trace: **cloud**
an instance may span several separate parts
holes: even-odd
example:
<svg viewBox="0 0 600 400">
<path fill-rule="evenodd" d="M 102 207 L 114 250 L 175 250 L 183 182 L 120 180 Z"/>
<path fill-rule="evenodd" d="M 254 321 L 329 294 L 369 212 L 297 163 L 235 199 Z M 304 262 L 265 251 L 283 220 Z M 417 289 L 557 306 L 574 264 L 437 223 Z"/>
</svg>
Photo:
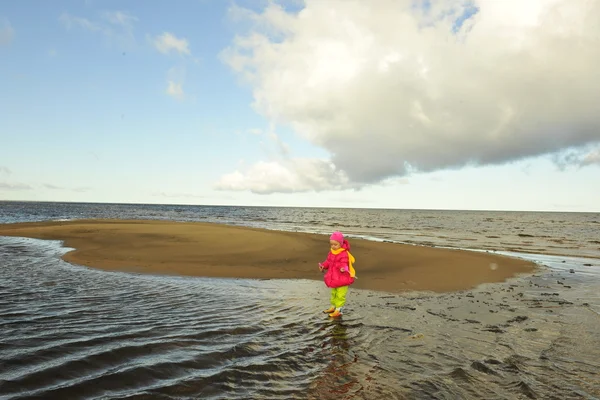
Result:
<svg viewBox="0 0 600 400">
<path fill-rule="evenodd" d="M 12 183 L 0 182 L 0 191 L 17 191 L 28 190 L 32 190 L 32 187 L 28 185 L 20 183 Z"/>
<path fill-rule="evenodd" d="M 50 184 L 44 184 L 43 186 L 46 188 L 54 190 L 64 190 L 64 188 L 59 186 L 57 186 Z"/>
<path fill-rule="evenodd" d="M 585 155 L 581 161 L 581 165 L 585 166 L 586 165 L 590 165 L 595 164 L 600 165 L 600 147 L 593 150 L 591 151 Z"/>
<path fill-rule="evenodd" d="M 91 189 L 88 187 L 83 187 L 69 188 L 45 183 L 47 184 L 43 184 L 44 187 L 51 190 L 71 191 L 80 193 L 89 191 Z"/>
<path fill-rule="evenodd" d="M 9 45 L 12 41 L 14 37 L 14 30 L 11 25 L 9 21 L 5 19 L 0 19 L 0 46 L 5 46 Z"/>
<path fill-rule="evenodd" d="M 304 8 L 297 12 L 289 12 L 272 2 L 260 13 L 244 10 L 252 27 L 246 34 L 237 36 L 231 46 L 222 52 L 222 59 L 251 86 L 256 110 L 273 122 L 291 126 L 300 137 L 327 151 L 334 170 L 346 176 L 351 184 L 361 186 L 380 182 L 388 177 L 474 165 L 499 164 L 600 142 L 600 118 L 596 108 L 600 101 L 600 47 L 597 39 L 600 34 L 600 2 L 563 0 L 498 1 L 494 0 L 438 0 L 420 8 L 411 0 L 376 0 L 365 2 L 306 0 Z M 295 179 L 294 166 L 263 163 L 223 178 L 231 187 L 248 188 L 259 185 L 265 193 L 268 188 L 256 180 L 262 170 L 268 178 L 274 174 L 283 179 Z M 330 168 L 316 168 L 311 172 L 326 174 L 296 185 L 273 182 L 272 190 L 289 190 L 291 186 L 312 190 L 329 181 Z"/>
<path fill-rule="evenodd" d="M 410 184 L 410 180 L 406 178 L 398 178 L 400 179 L 395 179 L 393 180 L 395 184 L 405 185 Z"/>
<path fill-rule="evenodd" d="M 205 196 L 192 194 L 188 193 L 180 193 L 160 192 L 156 192 L 151 195 L 153 196 L 159 197 L 174 198 L 205 198 Z"/>
<path fill-rule="evenodd" d="M 10 175 L 12 172 L 8 167 L 0 166 L 0 174 L 3 174 Z"/>
<path fill-rule="evenodd" d="M 119 11 L 112 12 L 104 12 L 103 16 L 105 20 L 114 25 L 118 25 L 132 30 L 134 23 L 138 22 L 138 18 L 130 15 L 126 13 Z"/>
<path fill-rule="evenodd" d="M 269 134 L 270 139 L 275 143 L 278 152 L 284 157 L 288 157 L 290 154 L 290 149 L 288 145 L 284 142 L 281 139 L 273 130 Z"/>
<path fill-rule="evenodd" d="M 74 16 L 67 13 L 63 13 L 59 18 L 59 19 L 67 29 L 71 29 L 75 27 L 79 27 L 93 32 L 97 31 L 101 31 L 102 29 L 99 24 L 94 23 L 89 20 L 85 18 Z"/>
<path fill-rule="evenodd" d="M 64 13 L 59 17 L 59 21 L 68 29 L 80 28 L 91 32 L 95 32 L 99 33 L 107 39 L 111 44 L 116 45 L 121 48 L 130 49 L 135 46 L 136 42 L 134 31 L 134 26 L 139 18 L 120 11 L 114 11 L 110 12 L 104 12 L 98 19 L 92 20 L 82 17 L 72 15 L 68 13 Z"/>
<path fill-rule="evenodd" d="M 168 95 L 178 100 L 183 100 L 185 96 L 182 88 L 182 84 L 173 82 L 174 81 L 168 81 L 168 86 L 166 92 Z"/>
<path fill-rule="evenodd" d="M 289 193 L 307 191 L 339 190 L 353 188 L 347 177 L 343 172 L 336 170 L 335 166 L 329 162 L 323 160 L 300 158 L 294 158 L 287 160 L 281 160 L 265 162 L 258 162 L 245 172 L 236 171 L 221 178 L 215 185 L 215 190 L 248 191 L 259 194 L 267 194 L 276 192 L 283 193 Z"/>
<path fill-rule="evenodd" d="M 578 168 L 593 165 L 600 165 L 600 146 L 589 146 L 581 148 L 570 148 L 558 153 L 552 155 L 552 160 L 560 170 L 564 170 L 570 167 Z"/>
<path fill-rule="evenodd" d="M 172 51 L 176 52 L 180 54 L 190 55 L 189 44 L 187 39 L 183 38 L 177 38 L 173 33 L 165 32 L 154 39 L 153 43 L 157 50 L 164 54 L 168 54 Z"/>
<path fill-rule="evenodd" d="M 168 54 L 173 51 L 183 55 L 190 55 L 189 44 L 187 39 L 181 38 L 181 39 L 170 33 L 166 32 L 154 39 L 153 44 L 157 50 L 164 54 Z M 166 94 L 180 101 L 184 100 L 186 96 L 183 89 L 183 85 L 186 71 L 185 67 L 173 67 L 168 72 L 167 85 Z"/>
<path fill-rule="evenodd" d="M 166 94 L 176 99 L 181 101 L 185 99 L 185 94 L 183 88 L 183 84 L 185 80 L 185 75 L 186 71 L 184 67 L 174 67 L 169 70 L 167 76 L 167 85 Z"/>
</svg>

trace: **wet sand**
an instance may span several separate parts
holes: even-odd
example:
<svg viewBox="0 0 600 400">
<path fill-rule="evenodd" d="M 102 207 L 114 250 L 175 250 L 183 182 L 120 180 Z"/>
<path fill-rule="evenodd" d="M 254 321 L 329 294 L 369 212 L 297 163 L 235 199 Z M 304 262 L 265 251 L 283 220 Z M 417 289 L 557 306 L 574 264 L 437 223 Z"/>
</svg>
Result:
<svg viewBox="0 0 600 400">
<path fill-rule="evenodd" d="M 129 220 L 76 220 L 78 221 L 0 224 L 0 236 L 12 236 L 65 241 L 64 246 L 76 249 L 62 256 L 68 262 L 101 269 L 156 274 L 211 277 L 265 279 L 306 279 L 321 280 L 322 276 L 317 267 L 318 262 L 324 260 L 328 251 L 328 237 L 324 235 L 285 232 L 209 223 Z M 487 253 L 350 239 L 358 278 L 353 286 L 357 288 L 393 292 L 412 290 L 423 290 L 442 292 L 465 290 L 483 283 L 501 282 L 515 275 L 534 272 L 535 264 L 524 260 Z"/>
</svg>

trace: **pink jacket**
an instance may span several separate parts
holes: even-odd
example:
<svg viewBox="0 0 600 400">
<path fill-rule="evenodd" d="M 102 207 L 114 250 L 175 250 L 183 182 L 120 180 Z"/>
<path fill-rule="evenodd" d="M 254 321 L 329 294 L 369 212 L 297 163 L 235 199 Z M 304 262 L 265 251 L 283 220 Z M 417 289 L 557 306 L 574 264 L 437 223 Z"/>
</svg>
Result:
<svg viewBox="0 0 600 400">
<path fill-rule="evenodd" d="M 355 278 L 351 277 L 348 268 L 349 263 L 347 251 L 343 251 L 338 254 L 334 254 L 329 252 L 326 260 L 320 264 L 326 271 L 324 277 L 324 281 L 327 286 L 331 288 L 336 288 L 350 285 L 354 282 Z M 342 245 L 344 249 L 349 250 L 349 245 L 346 240 Z M 346 270 L 343 273 L 341 270 L 342 268 Z"/>
</svg>

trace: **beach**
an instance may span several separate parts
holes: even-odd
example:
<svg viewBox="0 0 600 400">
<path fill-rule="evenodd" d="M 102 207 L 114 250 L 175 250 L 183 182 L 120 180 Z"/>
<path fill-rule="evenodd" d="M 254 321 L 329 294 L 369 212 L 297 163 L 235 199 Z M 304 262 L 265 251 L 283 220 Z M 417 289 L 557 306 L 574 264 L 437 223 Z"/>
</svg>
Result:
<svg viewBox="0 0 600 400">
<path fill-rule="evenodd" d="M 334 319 L 320 313 L 330 295 L 322 282 L 306 279 L 223 279 L 107 271 L 64 262 L 60 257 L 71 250 L 61 246 L 61 241 L 0 236 L 0 336 L 4 338 L 0 351 L 0 397 L 9 399 L 52 398 L 129 398 L 188 399 L 200 398 L 257 399 L 423 399 L 427 398 L 494 399 L 558 398 L 563 399 L 595 398 L 600 395 L 597 376 L 599 339 L 598 267 L 583 267 L 579 261 L 549 256 L 534 259 L 543 264 L 535 274 L 501 283 L 483 284 L 472 290 L 448 293 L 410 291 L 399 293 L 353 289 L 342 319 Z"/>
<path fill-rule="evenodd" d="M 105 270 L 167 275 L 225 278 L 266 279 L 299 279 L 322 280 L 317 264 L 326 258 L 329 244 L 328 235 L 279 231 L 211 223 L 147 220 L 87 219 L 70 221 L 52 221 L 6 224 L 0 225 L 0 236 L 10 236 L 63 241 L 66 247 L 74 249 L 63 256 L 64 260 L 71 263 Z M 391 292 L 418 291 L 449 292 L 469 289 L 484 283 L 500 282 L 520 274 L 532 273 L 536 266 L 532 262 L 491 253 L 371 241 L 350 237 L 351 251 L 356 258 L 357 279 L 353 288 Z"/>
<path fill-rule="evenodd" d="M 600 394 L 597 381 L 600 313 L 598 258 L 571 257 L 567 254 L 595 252 L 598 215 L 392 210 L 351 210 L 152 205 L 4 203 L 0 210 L 0 336 L 6 338 L 0 352 L 0 398 L 184 398 L 337 399 L 341 397 L 372 399 L 431 398 L 594 398 Z M 329 293 L 316 264 L 327 256 L 329 233 L 338 229 L 346 233 L 356 259 L 357 278 L 340 319 L 330 318 L 320 311 L 328 306 Z M 560 256 L 510 251 L 521 242 L 526 247 L 564 253 Z M 487 236 L 498 236 L 493 245 L 504 250 L 490 250 Z M 399 244 L 409 237 L 422 243 Z M 551 248 L 542 241 L 557 243 L 558 247 Z"/>
</svg>

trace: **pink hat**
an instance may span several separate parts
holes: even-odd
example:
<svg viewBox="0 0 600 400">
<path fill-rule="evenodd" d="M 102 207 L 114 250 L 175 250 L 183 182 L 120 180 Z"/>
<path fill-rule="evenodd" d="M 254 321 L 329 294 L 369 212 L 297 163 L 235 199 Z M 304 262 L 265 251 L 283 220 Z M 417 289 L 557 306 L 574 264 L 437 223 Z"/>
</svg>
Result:
<svg viewBox="0 0 600 400">
<path fill-rule="evenodd" d="M 341 244 L 344 242 L 344 237 L 342 233 L 338 231 L 336 231 L 330 236 L 330 240 L 332 240 L 336 241 Z"/>
</svg>

